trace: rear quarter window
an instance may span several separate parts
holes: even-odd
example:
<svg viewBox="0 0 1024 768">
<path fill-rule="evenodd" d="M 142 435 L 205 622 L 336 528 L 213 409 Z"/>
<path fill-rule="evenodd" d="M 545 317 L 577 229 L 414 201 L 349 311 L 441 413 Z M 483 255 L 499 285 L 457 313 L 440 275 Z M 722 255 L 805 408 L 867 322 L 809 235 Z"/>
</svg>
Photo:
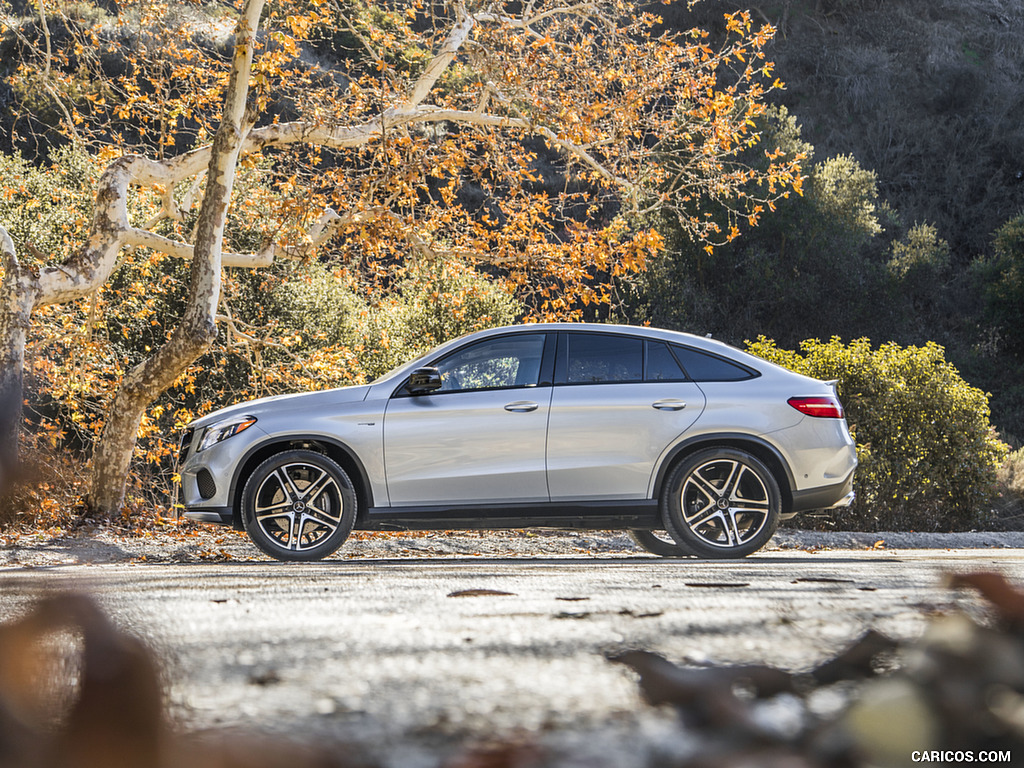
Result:
<svg viewBox="0 0 1024 768">
<path fill-rule="evenodd" d="M 695 381 L 740 381 L 755 378 L 759 374 L 752 369 L 736 362 L 691 348 L 677 345 L 672 345 L 673 350 L 689 377 Z"/>
</svg>

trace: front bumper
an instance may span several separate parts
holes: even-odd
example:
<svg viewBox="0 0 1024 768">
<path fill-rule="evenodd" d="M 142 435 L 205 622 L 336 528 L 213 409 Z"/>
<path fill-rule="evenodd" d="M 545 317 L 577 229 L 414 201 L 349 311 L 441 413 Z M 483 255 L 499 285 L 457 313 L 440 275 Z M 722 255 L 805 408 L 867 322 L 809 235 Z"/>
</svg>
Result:
<svg viewBox="0 0 1024 768">
<path fill-rule="evenodd" d="M 234 526 L 234 515 L 230 497 L 230 487 L 234 469 L 235 454 L 231 451 L 217 450 L 218 446 L 212 446 L 199 454 L 197 448 L 204 431 L 188 429 L 182 437 L 179 454 L 180 498 L 185 509 L 184 518 L 201 522 Z"/>
<path fill-rule="evenodd" d="M 186 519 L 198 522 L 216 524 L 228 526 L 233 526 L 233 510 L 229 507 L 220 507 L 212 508 L 186 508 L 184 515 Z"/>
</svg>

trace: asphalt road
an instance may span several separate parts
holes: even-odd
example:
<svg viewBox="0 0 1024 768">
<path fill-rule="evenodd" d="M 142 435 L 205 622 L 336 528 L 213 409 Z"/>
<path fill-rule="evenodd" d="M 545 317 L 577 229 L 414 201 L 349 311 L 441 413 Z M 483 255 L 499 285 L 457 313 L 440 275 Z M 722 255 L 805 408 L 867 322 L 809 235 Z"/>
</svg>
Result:
<svg viewBox="0 0 1024 768">
<path fill-rule="evenodd" d="M 767 552 L 734 562 L 669 561 L 645 557 L 617 558 L 366 560 L 293 565 L 269 563 L 165 565 L 105 565 L 0 570 L 0 618 L 23 612 L 40 592 L 69 588 L 92 593 L 119 624 L 147 640 L 165 664 L 170 709 L 184 728 L 244 728 L 288 736 L 355 742 L 388 765 L 436 765 L 438 749 L 484 737 L 526 732 L 573 740 L 572 749 L 595 765 L 633 765 L 638 742 L 671 724 L 640 701 L 633 672 L 605 660 L 606 653 L 627 648 L 651 649 L 677 662 L 700 664 L 764 662 L 792 669 L 807 668 L 835 654 L 870 626 L 903 640 L 920 635 L 930 613 L 958 608 L 980 615 L 984 608 L 971 594 L 950 592 L 942 584 L 942 572 L 996 569 L 1024 583 L 1024 550 Z M 608 743 L 624 745 L 618 756 Z"/>
</svg>

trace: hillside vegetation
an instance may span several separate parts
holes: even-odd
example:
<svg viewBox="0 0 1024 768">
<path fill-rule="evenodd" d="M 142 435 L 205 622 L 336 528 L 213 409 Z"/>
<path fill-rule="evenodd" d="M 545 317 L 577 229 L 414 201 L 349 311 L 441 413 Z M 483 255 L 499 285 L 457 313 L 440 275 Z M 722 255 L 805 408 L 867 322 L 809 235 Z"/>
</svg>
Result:
<svg viewBox="0 0 1024 768">
<path fill-rule="evenodd" d="M 482 35 L 429 91 L 436 102 L 505 109 L 527 128 L 550 122 L 637 176 L 661 162 L 661 186 L 630 196 L 535 132 L 511 136 L 441 121 L 425 123 L 353 153 L 268 154 L 242 162 L 225 242 L 241 253 L 255 252 L 271 239 L 304 244 L 318 205 L 356 212 L 327 249 L 260 270 L 227 270 L 218 318 L 221 337 L 153 406 L 142 421 L 130 500 L 139 506 L 172 504 L 174 433 L 196 415 L 248 397 L 364 381 L 437 342 L 480 327 L 537 318 L 624 320 L 713 335 L 738 346 L 751 341 L 797 367 L 811 365 L 785 350 L 815 349 L 814 338 L 842 357 L 845 343 L 866 360 L 902 348 L 968 391 L 973 447 L 963 462 L 933 464 L 959 490 L 916 504 L 885 486 L 886 521 L 939 528 L 980 524 L 991 512 L 998 438 L 1020 450 L 1024 440 L 1024 7 L 1016 0 L 776 0 L 749 5 L 736 0 L 614 5 L 658 13 L 622 30 L 623 55 L 609 56 L 583 24 L 565 27 L 590 42 L 558 51 L 541 37 L 533 48 Z M 25 0 L 0 0 L 0 217 L 27 264 L 56 263 L 73 251 L 89 227 L 93 197 L 103 164 L 127 151 L 164 161 L 209 141 L 218 119 L 235 9 L 208 3 L 54 1 L 44 9 Z M 124 373 L 161 347 L 184 307 L 189 277 L 185 261 L 130 247 L 105 285 L 90 297 L 35 312 L 25 363 L 30 445 L 62 478 L 61 493 L 72 497 Z M 367 121 L 421 78 L 453 19 L 455 3 L 290 0 L 269 5 L 260 49 L 272 63 L 257 76 L 258 127 L 309 115 L 343 124 Z M 740 34 L 746 54 L 702 67 L 743 85 L 734 98 L 708 88 L 701 107 L 662 95 L 679 77 L 638 77 L 622 61 L 635 40 L 697 27 L 709 33 L 676 38 L 722 51 Z M 166 236 L 188 241 L 202 182 L 190 189 L 146 192 L 129 202 L 132 221 L 155 220 Z M 674 109 L 705 133 L 700 148 L 686 129 L 663 141 L 644 131 L 586 131 L 617 115 L 645 118 Z M 693 170 L 714 140 L 713 121 L 736 126 L 715 172 L 693 196 L 664 169 Z M 881 412 L 866 393 L 891 386 L 872 374 L 853 396 L 861 413 Z M 999 473 L 1005 488 L 1019 488 L 1024 461 L 1018 449 Z M 170 200 L 185 213 L 173 222 L 154 219 Z M 525 85 L 544 91 L 502 100 L 500 90 Z M 880 453 L 875 439 L 874 466 L 906 460 Z M 485 70 L 502 85 L 494 94 L 483 87 Z M 31 498 L 61 506 L 45 488 Z M 763 49 L 774 66 L 750 66 Z M 880 513 L 860 505 L 865 527 Z M 939 517 L 913 518 L 925 505 Z M 627 84 L 646 94 L 629 101 Z M 555 73 L 545 82 L 538 60 Z"/>
<path fill-rule="evenodd" d="M 1024 206 L 1024 5 L 1015 0 L 786 0 L 754 3 L 755 13 L 779 28 L 769 52 L 787 88 L 772 97 L 800 122 L 802 137 L 815 147 L 816 159 L 851 154 L 861 166 L 876 174 L 879 196 L 898 212 L 905 227 L 916 222 L 932 222 L 959 258 L 968 260 L 990 248 L 993 233 Z M 713 23 L 716 16 L 729 9 L 753 6 L 732 0 L 713 0 L 696 5 L 691 14 L 670 17 L 682 25 Z"/>
<path fill-rule="evenodd" d="M 793 349 L 806 338 L 861 338 L 910 344 L 939 343 L 968 380 L 992 394 L 993 421 L 1017 447 L 1024 438 L 1024 219 L 1024 7 L 1014 0 L 787 0 L 753 4 L 754 14 L 779 28 L 768 51 L 786 88 L 771 95 L 779 109 L 766 124 L 767 140 L 807 154 L 805 196 L 782 202 L 778 213 L 711 256 L 678 237 L 670 254 L 652 267 L 640 287 L 633 286 L 626 316 L 713 334 L 736 344 L 763 334 Z M 708 0 L 685 12 L 680 7 L 664 14 L 667 25 L 716 25 L 721 14 L 745 4 L 729 0 Z"/>
</svg>

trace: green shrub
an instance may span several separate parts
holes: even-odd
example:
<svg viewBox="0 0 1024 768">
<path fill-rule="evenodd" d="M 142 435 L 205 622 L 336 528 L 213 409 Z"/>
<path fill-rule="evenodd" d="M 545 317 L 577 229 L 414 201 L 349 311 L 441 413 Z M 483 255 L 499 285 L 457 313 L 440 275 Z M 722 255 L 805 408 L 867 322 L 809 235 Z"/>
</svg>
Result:
<svg viewBox="0 0 1024 768">
<path fill-rule="evenodd" d="M 272 293 L 272 313 L 292 331 L 301 335 L 303 351 L 330 346 L 347 347 L 359 361 L 361 374 L 371 379 L 427 351 L 437 344 L 477 330 L 514 323 L 523 310 L 521 304 L 504 288 L 470 266 L 454 260 L 412 262 L 404 271 L 404 275 L 389 292 L 376 298 L 360 293 L 351 283 L 322 264 L 309 263 Z"/>
<path fill-rule="evenodd" d="M 936 288 L 944 272 L 948 271 L 950 264 L 950 248 L 947 242 L 939 237 L 935 227 L 926 223 L 914 225 L 908 232 L 905 238 L 892 243 L 891 256 L 888 266 L 893 276 L 905 284 L 910 285 L 920 294 Z"/>
<path fill-rule="evenodd" d="M 877 177 L 874 172 L 863 168 L 852 155 L 840 155 L 816 164 L 812 169 L 810 193 L 815 198 L 816 208 L 825 221 L 843 225 L 848 231 L 866 239 L 882 233 L 882 228 L 876 216 L 877 188 Z"/>
<path fill-rule="evenodd" d="M 965 383 L 954 366 L 945 360 L 943 347 L 931 342 L 921 347 L 903 347 L 891 342 L 874 349 L 866 338 L 844 345 L 837 337 L 827 342 L 812 339 L 801 343 L 799 352 L 778 349 L 772 341 L 762 337 L 746 346 L 751 353 L 801 373 L 825 380 L 835 380 L 856 443 L 860 463 L 855 480 L 858 499 L 852 508 L 833 513 L 830 526 L 868 530 L 962 530 L 984 525 L 991 517 L 990 503 L 995 489 L 996 471 L 1009 450 L 996 436 L 990 424 L 987 394 Z"/>
<path fill-rule="evenodd" d="M 933 338 L 945 324 L 943 319 L 955 313 L 958 308 L 950 306 L 950 300 L 956 302 L 962 299 L 962 293 L 946 291 L 951 273 L 951 251 L 948 243 L 939 237 L 937 228 L 928 223 L 913 225 L 903 237 L 892 242 L 887 266 L 900 300 L 900 305 L 906 310 L 899 324 L 906 337 L 921 339 Z"/>
<path fill-rule="evenodd" d="M 25 265 L 35 264 L 35 257 L 26 244 L 31 242 L 36 251 L 45 255 L 47 263 L 57 263 L 66 259 L 77 245 L 90 220 L 94 186 L 99 176 L 99 167 L 86 155 L 64 146 L 53 151 L 54 161 L 50 167 L 38 167 L 19 156 L 0 153 L 0 176 L 3 180 L 3 192 L 0 196 L 0 224 L 6 228 L 13 239 L 19 260 Z"/>
</svg>

